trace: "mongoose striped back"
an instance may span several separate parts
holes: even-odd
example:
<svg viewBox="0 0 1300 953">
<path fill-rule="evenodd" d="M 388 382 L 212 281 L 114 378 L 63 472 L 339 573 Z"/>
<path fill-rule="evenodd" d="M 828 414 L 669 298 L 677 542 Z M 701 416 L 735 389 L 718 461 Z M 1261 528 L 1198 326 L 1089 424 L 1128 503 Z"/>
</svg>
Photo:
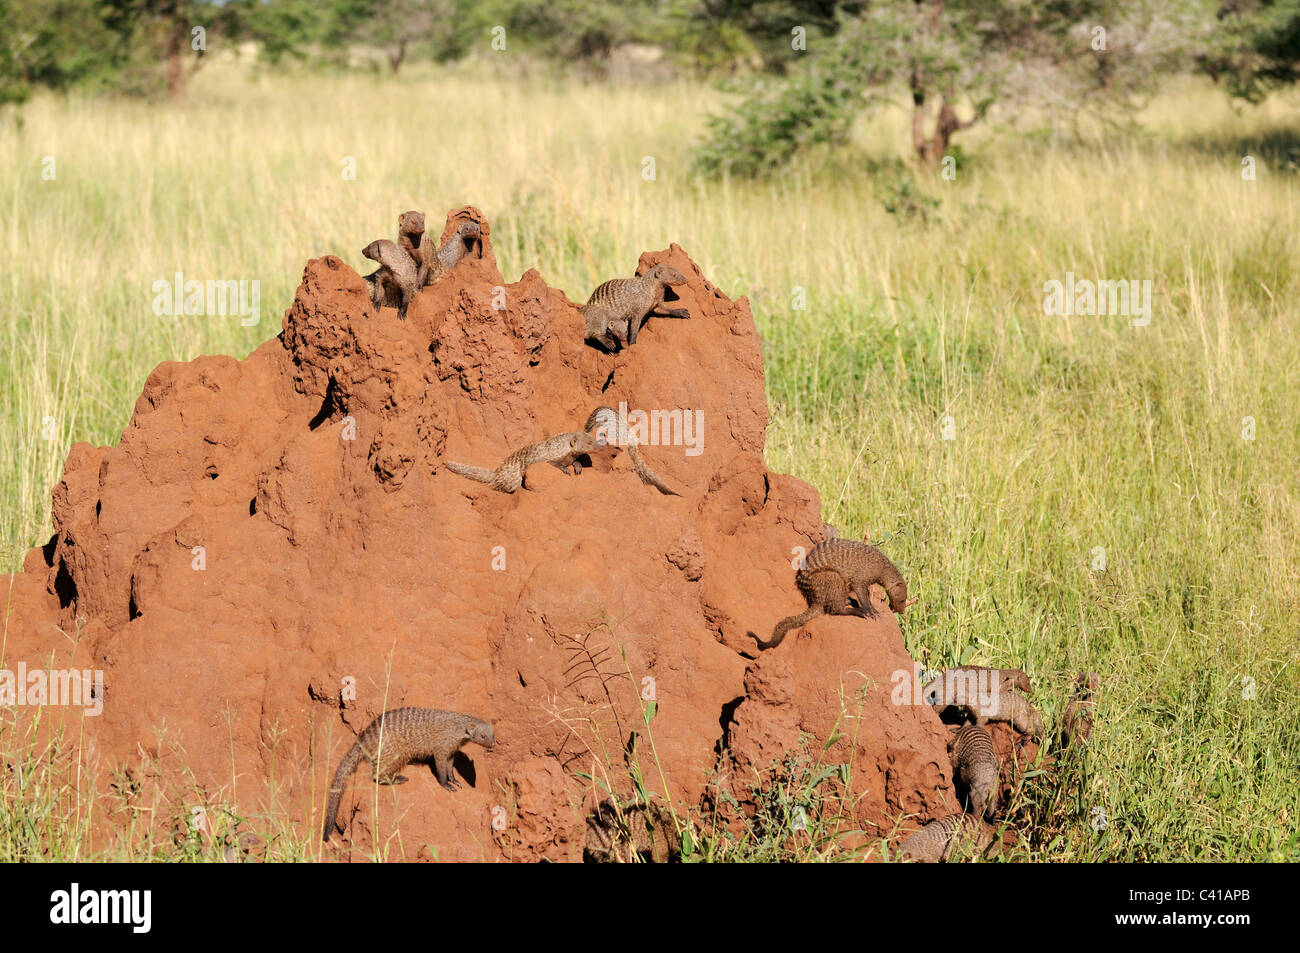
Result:
<svg viewBox="0 0 1300 953">
<path fill-rule="evenodd" d="M 900 859 L 916 862 L 945 862 L 971 849 L 982 851 L 993 842 L 993 830 L 977 817 L 969 814 L 949 814 L 932 821 L 899 843 L 897 853 Z"/>
<path fill-rule="evenodd" d="M 985 728 L 968 724 L 958 730 L 951 743 L 951 761 L 955 778 L 968 789 L 969 809 L 972 813 L 992 818 L 998 806 L 998 763 L 992 738 Z"/>
</svg>

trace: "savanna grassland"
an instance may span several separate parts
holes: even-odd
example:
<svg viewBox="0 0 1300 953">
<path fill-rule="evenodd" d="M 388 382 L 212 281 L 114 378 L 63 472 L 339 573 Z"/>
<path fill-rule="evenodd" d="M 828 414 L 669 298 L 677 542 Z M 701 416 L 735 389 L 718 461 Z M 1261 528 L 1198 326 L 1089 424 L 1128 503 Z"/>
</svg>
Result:
<svg viewBox="0 0 1300 953">
<path fill-rule="evenodd" d="M 1013 811 L 1032 836 L 1020 858 L 1043 860 L 1300 860 L 1300 343 L 1295 302 L 1300 298 L 1300 143 L 1294 94 L 1241 110 L 1209 85 L 1175 83 L 1125 127 L 1067 136 L 1050 115 L 963 132 L 955 180 L 904 166 L 908 120 L 903 112 L 864 116 L 849 147 L 810 153 L 792 168 L 761 182 L 696 179 L 689 154 L 722 94 L 695 82 L 636 87 L 557 80 L 475 79 L 467 69 L 388 76 L 263 74 L 224 65 L 201 70 L 184 105 L 41 95 L 0 123 L 0 571 L 19 569 L 24 551 L 49 537 L 50 494 L 72 442 L 115 443 L 153 366 L 215 352 L 242 356 L 278 331 L 307 259 L 333 252 L 360 269 L 359 249 L 407 208 L 482 207 L 507 280 L 531 267 L 579 301 L 607 276 L 631 273 L 640 252 L 678 241 L 729 296 L 748 296 L 763 337 L 771 411 L 767 461 L 818 486 L 827 520 L 857 538 L 865 531 L 901 566 L 920 601 L 901 622 L 910 652 L 928 668 L 959 661 L 1022 666 L 1034 676 L 1049 727 L 1059 721 L 1070 672 L 1090 669 L 1103 677 L 1100 725 L 1088 757 L 1069 760 L 1065 784 L 1030 778 Z M 242 328 L 237 317 L 156 317 L 150 285 L 174 274 L 260 281 L 261 323 Z M 1134 327 L 1127 316 L 1047 316 L 1043 283 L 1075 276 L 1152 281 L 1151 323 Z M 719 848 L 717 856 L 763 854 L 760 843 Z M 1242 178 L 1245 156 L 1254 157 L 1255 180 Z"/>
</svg>

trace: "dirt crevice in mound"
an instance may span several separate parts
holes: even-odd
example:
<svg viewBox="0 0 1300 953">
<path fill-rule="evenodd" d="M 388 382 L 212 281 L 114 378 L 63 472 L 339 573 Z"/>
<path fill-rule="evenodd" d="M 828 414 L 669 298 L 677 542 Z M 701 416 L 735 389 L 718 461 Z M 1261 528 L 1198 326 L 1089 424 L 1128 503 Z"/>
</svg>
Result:
<svg viewBox="0 0 1300 953">
<path fill-rule="evenodd" d="M 622 764 L 632 741 L 649 788 L 696 807 L 725 742 L 722 774 L 738 800 L 808 733 L 821 745 L 836 734 L 824 760 L 851 764 L 852 821 L 862 831 L 887 833 L 904 812 L 923 820 L 955 809 L 943 727 L 928 706 L 891 703 L 894 672 L 912 670 L 895 620 L 882 603 L 879 620 L 822 618 L 760 656 L 749 633 L 767 636 L 776 620 L 801 609 L 790 559 L 822 536 L 819 494 L 805 483 L 767 470 L 762 454 L 768 417 L 759 337 L 745 299 L 729 300 L 678 246 L 640 256 L 639 272 L 663 261 L 689 277 L 676 291 L 691 319 L 649 321 L 634 347 L 613 356 L 586 346 L 578 306 L 533 270 L 507 284 L 492 253 L 489 224 L 475 208 L 451 213 L 443 236 L 465 217 L 480 221 L 484 248 L 417 296 L 403 322 L 391 308 L 375 313 L 360 275 L 333 255 L 309 261 L 280 333 L 241 362 L 222 356 L 158 365 L 116 447 L 73 446 L 53 496 L 54 538 L 0 587 L 10 611 L 4 665 L 103 668 L 104 714 L 84 720 L 89 783 L 106 785 L 115 767 L 130 767 L 177 816 L 197 801 L 236 802 L 247 814 L 266 809 L 274 777 L 275 807 L 307 831 L 317 829 L 330 774 L 358 730 L 382 710 L 407 704 L 463 711 L 495 722 L 495 749 L 466 748 L 473 784 L 449 794 L 416 765 L 409 784 L 374 792 L 363 769 L 354 780 L 340 815 L 358 852 L 378 845 L 415 860 L 428 843 L 440 859 L 580 859 L 584 815 L 604 793 L 576 773 L 604 775 L 616 790 L 628 787 Z M 623 403 L 630 409 L 689 412 L 703 423 L 698 449 L 650 444 L 641 453 L 680 497 L 641 484 L 624 450 L 601 450 L 577 478 L 541 465 L 528 472 L 531 490 L 505 496 L 446 470 L 447 459 L 491 468 L 519 445 L 582 426 L 592 407 Z M 144 751 L 170 752 L 145 766 Z M 65 709 L 46 725 L 82 715 Z M 642 705 L 657 705 L 648 729 Z"/>
</svg>

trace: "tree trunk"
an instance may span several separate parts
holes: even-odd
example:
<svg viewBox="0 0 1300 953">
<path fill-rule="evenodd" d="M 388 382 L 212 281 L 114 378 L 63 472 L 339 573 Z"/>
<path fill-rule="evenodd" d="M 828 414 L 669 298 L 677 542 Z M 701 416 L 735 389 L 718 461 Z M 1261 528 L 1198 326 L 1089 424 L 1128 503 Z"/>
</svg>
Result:
<svg viewBox="0 0 1300 953">
<path fill-rule="evenodd" d="M 166 45 L 167 73 L 168 90 L 171 97 L 176 100 L 183 98 L 185 77 L 182 58 L 187 30 L 180 0 L 174 0 L 168 7 L 167 17 L 169 22 L 167 26 L 168 34 Z"/>
<path fill-rule="evenodd" d="M 914 86 L 913 90 L 914 108 L 912 123 L 912 141 L 915 154 L 923 164 L 933 167 L 939 165 L 946 153 L 954 134 L 975 124 L 979 118 L 979 114 L 967 121 L 960 121 L 947 96 L 943 96 L 933 135 L 926 137 L 925 132 L 925 94 Z"/>
<path fill-rule="evenodd" d="M 407 39 L 401 39 L 394 48 L 394 46 L 388 47 L 388 56 L 391 72 L 396 76 L 406 55 Z"/>
</svg>

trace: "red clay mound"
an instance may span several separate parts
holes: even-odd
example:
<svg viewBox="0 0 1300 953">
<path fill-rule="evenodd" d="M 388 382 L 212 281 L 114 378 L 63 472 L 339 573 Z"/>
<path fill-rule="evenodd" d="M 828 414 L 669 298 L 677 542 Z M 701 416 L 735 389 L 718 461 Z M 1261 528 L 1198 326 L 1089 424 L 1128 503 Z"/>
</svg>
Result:
<svg viewBox="0 0 1300 953">
<path fill-rule="evenodd" d="M 745 802 L 748 786 L 812 734 L 811 752 L 838 734 L 823 761 L 852 764 L 852 825 L 872 836 L 888 833 L 903 812 L 926 819 L 955 809 L 943 727 L 929 706 L 891 703 L 892 673 L 912 670 L 895 620 L 878 594 L 879 620 L 819 619 L 758 658 L 750 631 L 766 637 L 777 619 L 802 609 L 790 560 L 823 536 L 818 492 L 796 479 L 767 471 L 763 458 L 767 414 L 759 337 L 745 300 L 729 301 L 678 246 L 641 256 L 640 271 L 666 261 L 689 278 L 677 291 L 690 320 L 652 319 L 633 348 L 612 356 L 586 346 L 578 307 L 531 270 L 509 285 L 497 270 L 487 222 L 472 208 L 448 217 L 482 223 L 484 248 L 418 296 L 404 322 L 390 308 L 375 314 L 358 273 L 334 256 L 310 261 L 280 334 L 240 362 L 223 356 L 160 365 L 148 378 L 129 425 L 116 447 L 73 446 L 53 499 L 54 538 L 0 589 L 11 593 L 3 664 L 103 669 L 103 715 L 77 719 L 86 778 L 155 807 L 157 818 L 185 817 L 198 804 L 234 803 L 245 816 L 276 809 L 317 839 L 330 775 L 356 734 L 381 710 L 408 705 L 453 709 L 493 721 L 496 748 L 466 747 L 455 763 L 468 784 L 449 793 L 420 765 L 408 769 L 409 784 L 376 789 L 363 766 L 344 797 L 340 821 L 347 833 L 323 854 L 380 849 L 399 859 L 580 859 L 584 814 L 602 794 L 582 773 L 628 788 L 623 752 L 632 733 L 646 786 L 692 808 L 707 798 L 711 777 Z M 637 479 L 625 449 L 601 449 L 579 477 L 534 466 L 527 489 L 508 496 L 448 471 L 445 460 L 492 467 L 518 446 L 582 426 L 596 405 L 683 412 L 701 422 L 698 447 L 643 446 L 644 458 L 681 496 L 665 496 Z"/>
</svg>

